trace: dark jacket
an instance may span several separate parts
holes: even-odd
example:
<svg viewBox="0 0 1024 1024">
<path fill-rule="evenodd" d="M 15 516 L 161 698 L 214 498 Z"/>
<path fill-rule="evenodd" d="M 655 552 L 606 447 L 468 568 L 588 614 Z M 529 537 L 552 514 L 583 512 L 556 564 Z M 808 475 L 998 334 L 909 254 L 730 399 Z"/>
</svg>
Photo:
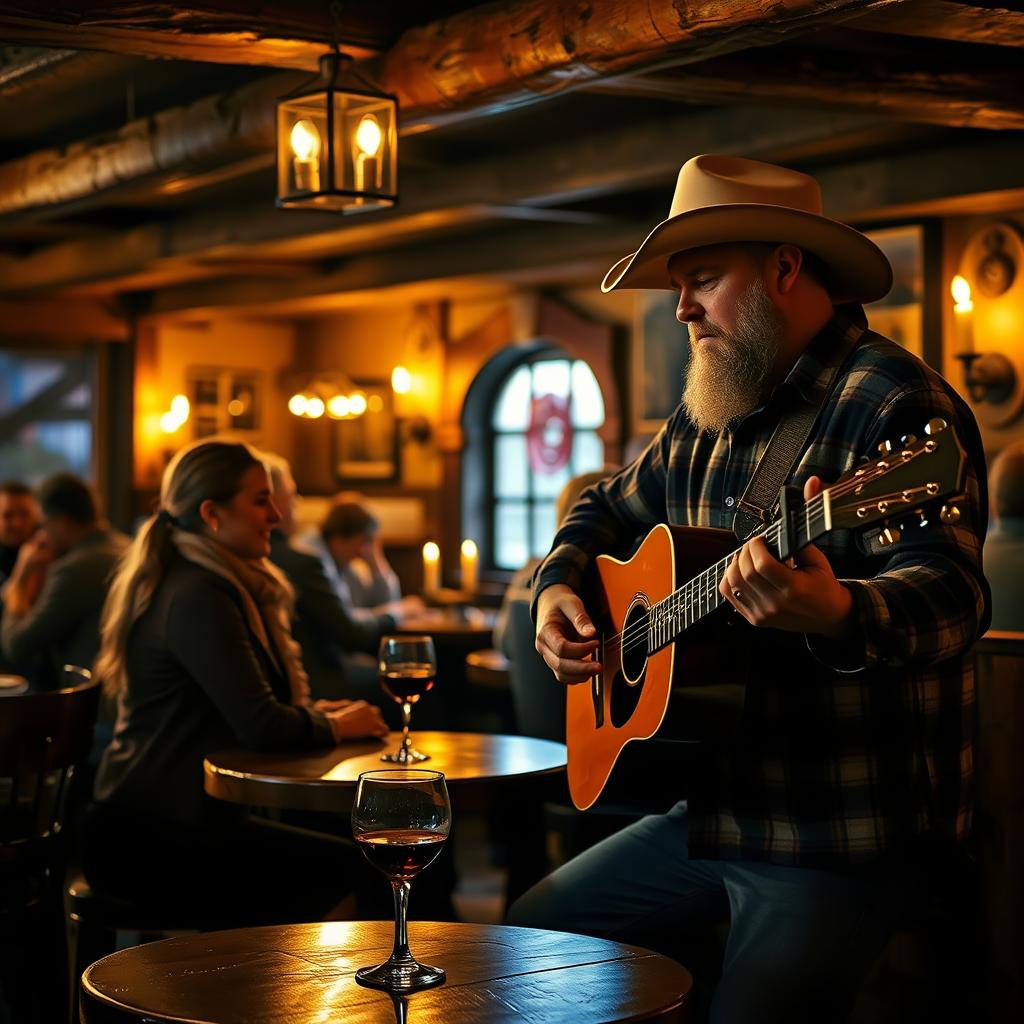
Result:
<svg viewBox="0 0 1024 1024">
<path fill-rule="evenodd" d="M 66 663 L 91 668 L 98 652 L 100 619 L 110 580 L 128 544 L 128 539 L 116 530 L 100 527 L 50 564 L 43 588 L 33 606 L 23 615 L 3 614 L 0 636 L 5 657 L 18 666 L 27 667 L 41 658 L 50 662 L 50 668 L 57 670 Z"/>
<path fill-rule="evenodd" d="M 346 696 L 343 660 L 343 654 L 360 651 L 376 654 L 380 636 L 395 629 L 395 621 L 390 615 L 382 614 L 375 619 L 357 620 L 350 616 L 331 585 L 319 556 L 313 552 L 302 549 L 275 530 L 272 536 L 270 559 L 286 576 L 297 594 L 293 618 L 293 633 L 302 650 L 303 664 L 309 677 L 311 693 L 316 698 L 341 698 Z"/>
<path fill-rule="evenodd" d="M 290 684 L 267 655 L 248 627 L 240 596 L 227 580 L 174 554 L 148 610 L 133 627 L 127 645 L 127 686 L 120 696 L 114 738 L 101 759 L 94 792 L 96 799 L 193 825 L 230 813 L 229 807 L 203 795 L 203 758 L 216 750 L 240 746 L 256 750 L 301 749 L 331 746 L 333 733 L 324 714 L 290 704 Z"/>
</svg>

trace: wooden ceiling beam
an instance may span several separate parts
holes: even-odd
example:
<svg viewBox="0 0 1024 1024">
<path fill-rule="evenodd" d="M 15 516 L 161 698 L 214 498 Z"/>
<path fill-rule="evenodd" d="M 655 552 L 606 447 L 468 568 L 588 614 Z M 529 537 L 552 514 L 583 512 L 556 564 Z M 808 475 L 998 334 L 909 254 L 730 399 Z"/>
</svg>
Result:
<svg viewBox="0 0 1024 1024">
<path fill-rule="evenodd" d="M 909 0 L 904 4 L 890 9 L 868 12 L 850 23 L 852 27 L 896 35 L 939 39 L 959 42 L 1019 48 L 1024 46 L 1024 12 L 1001 7 L 990 7 L 940 0 Z"/>
<path fill-rule="evenodd" d="M 681 7 L 675 0 L 594 0 L 583 6 L 569 0 L 521 0 L 488 4 L 406 32 L 380 60 L 360 62 L 363 70 L 400 99 L 404 132 L 448 120 L 480 115 L 486 108 L 517 105 L 588 83 L 605 74 L 666 62 L 675 63 L 772 43 L 862 12 L 893 6 L 903 0 L 779 0 L 766 9 L 763 0 L 733 0 L 726 9 L 710 0 Z M 153 175 L 206 168 L 257 152 L 273 154 L 276 99 L 293 83 L 271 78 L 128 124 L 115 135 L 73 143 L 63 149 L 39 151 L 0 167 L 0 214 L 59 205 L 94 196 Z M 327 17 L 327 5 L 298 5 L 306 20 L 268 10 L 250 14 L 240 0 L 208 0 L 204 5 L 136 4 L 123 1 L 0 3 L 0 39 L 11 19 L 75 27 L 76 46 L 90 43 L 89 26 L 133 38 L 147 35 L 151 24 L 162 24 L 171 35 L 199 25 L 212 33 L 258 23 L 261 32 L 274 32 L 278 18 L 309 34 L 316 19 Z M 182 53 L 192 59 L 205 59 L 202 53 Z"/>
<path fill-rule="evenodd" d="M 380 58 L 366 62 L 367 72 L 398 97 L 405 121 L 424 127 L 463 118 L 472 110 L 518 106 L 589 83 L 598 78 L 635 69 L 674 65 L 759 46 L 769 46 L 862 13 L 897 7 L 906 0 L 780 0 L 769 5 L 760 0 L 698 0 L 684 4 L 672 0 L 593 0 L 583 5 L 573 0 L 499 0 L 408 31 Z"/>
<path fill-rule="evenodd" d="M 654 74 L 621 78 L 588 86 L 589 92 L 693 103 L 741 103 L 754 101 L 792 108 L 871 111 L 909 122 L 997 130 L 1019 130 L 1024 128 L 1024 78 L 1018 69 L 983 67 L 971 69 L 925 67 L 856 55 L 856 60 L 845 60 L 838 54 L 789 53 L 753 51 L 741 55 L 715 59 L 699 65 Z"/>
<path fill-rule="evenodd" d="M 143 4 L 130 0 L 6 0 L 0 4 L 0 39 L 32 46 L 108 51 L 149 57 L 310 70 L 317 70 L 318 58 L 330 47 L 333 28 L 329 4 L 323 0 L 291 0 L 287 3 L 253 3 L 248 0 L 195 0 L 185 3 L 151 0 Z M 386 15 L 378 5 L 345 5 L 341 36 L 345 51 L 359 59 L 377 54 L 389 42 Z"/>
<path fill-rule="evenodd" d="M 400 205 L 392 211 L 350 217 L 276 210 L 272 207 L 202 211 L 167 222 L 41 247 L 26 256 L 0 258 L 0 291 L 10 293 L 104 282 L 107 291 L 121 288 L 120 279 L 162 268 L 185 272 L 187 262 L 203 256 L 223 258 L 314 259 L 400 244 L 423 234 L 444 233 L 484 219 L 509 219 L 512 206 L 548 206 L 671 183 L 681 163 L 694 154 L 709 151 L 743 154 L 770 160 L 785 160 L 892 129 L 866 116 L 784 112 L 754 108 L 730 108 L 722 110 L 681 113 L 577 138 L 571 147 L 554 141 L 517 155 L 402 176 Z"/>
</svg>

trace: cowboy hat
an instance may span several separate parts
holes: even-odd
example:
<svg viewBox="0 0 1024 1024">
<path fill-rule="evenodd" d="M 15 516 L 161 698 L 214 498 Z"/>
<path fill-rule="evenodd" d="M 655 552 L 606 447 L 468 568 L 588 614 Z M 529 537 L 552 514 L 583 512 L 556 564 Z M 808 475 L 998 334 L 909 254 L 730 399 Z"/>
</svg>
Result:
<svg viewBox="0 0 1024 1024">
<path fill-rule="evenodd" d="M 875 244 L 854 228 L 822 216 L 820 186 L 809 175 L 762 162 L 730 156 L 704 155 L 691 158 L 681 168 L 668 218 L 657 224 L 636 252 L 618 261 L 605 275 L 601 291 L 608 292 L 621 287 L 678 290 L 670 279 L 667 264 L 673 254 L 698 247 L 736 242 L 792 243 L 820 258 L 829 271 L 828 289 L 834 302 L 869 302 L 882 298 L 892 286 L 892 270 L 887 258 Z"/>
</svg>

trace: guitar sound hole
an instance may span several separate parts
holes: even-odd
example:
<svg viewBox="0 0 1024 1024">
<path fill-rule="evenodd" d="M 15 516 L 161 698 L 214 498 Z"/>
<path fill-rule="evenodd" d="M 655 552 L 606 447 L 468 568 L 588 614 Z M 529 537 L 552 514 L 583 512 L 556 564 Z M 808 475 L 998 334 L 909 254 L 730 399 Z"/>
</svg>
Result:
<svg viewBox="0 0 1024 1024">
<path fill-rule="evenodd" d="M 621 653 L 622 671 L 616 673 L 612 680 L 609 707 L 611 721 L 614 728 L 622 728 L 633 715 L 642 694 L 646 671 L 648 614 L 646 607 L 638 602 L 628 611 L 622 632 L 623 641 Z"/>
</svg>

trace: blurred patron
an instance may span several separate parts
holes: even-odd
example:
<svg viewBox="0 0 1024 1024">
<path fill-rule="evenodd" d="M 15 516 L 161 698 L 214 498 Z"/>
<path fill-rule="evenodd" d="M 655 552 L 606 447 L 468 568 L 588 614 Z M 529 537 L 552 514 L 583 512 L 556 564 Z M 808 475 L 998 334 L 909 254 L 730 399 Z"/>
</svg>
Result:
<svg viewBox="0 0 1024 1024">
<path fill-rule="evenodd" d="M 38 505 L 28 486 L 20 482 L 11 480 L 0 483 L 0 586 L 8 579 L 14 567 L 20 547 L 36 532 L 40 524 L 40 514 Z"/>
<path fill-rule="evenodd" d="M 308 675 L 311 693 L 316 698 L 377 697 L 379 693 L 376 653 L 381 635 L 395 629 L 396 617 L 386 613 L 356 618 L 341 600 L 325 569 L 319 553 L 296 538 L 295 514 L 297 490 L 288 461 L 275 454 L 259 453 L 269 471 L 273 500 L 281 516 L 271 535 L 270 560 L 283 572 L 294 589 L 293 630 L 300 647 L 303 665 Z"/>
<path fill-rule="evenodd" d="M 321 528 L 321 540 L 337 571 L 334 583 L 342 601 L 354 616 L 368 620 L 385 613 L 400 621 L 404 616 L 422 613 L 424 606 L 417 596 L 402 597 L 399 580 L 386 558 L 379 533 L 380 523 L 365 506 L 352 494 L 341 494 L 336 500 Z"/>
<path fill-rule="evenodd" d="M 22 543 L 10 576 L 3 588 L 4 610 L 0 632 L 4 657 L 27 673 L 56 681 L 64 663 L 91 669 L 99 647 L 99 618 L 110 577 L 127 546 L 127 538 L 103 521 L 94 492 L 86 483 L 71 474 L 59 474 L 44 481 L 36 493 L 42 514 L 42 527 Z"/>
<path fill-rule="evenodd" d="M 992 630 L 1024 631 L 1024 441 L 1018 441 L 1005 448 L 992 463 L 990 481 L 992 528 L 987 537 L 984 549 L 985 573 L 992 589 Z"/>
<path fill-rule="evenodd" d="M 84 837 L 83 865 L 91 886 L 143 904 L 189 908 L 200 919 L 245 923 L 317 919 L 335 914 L 360 860 L 351 843 L 247 816 L 242 808 L 208 798 L 203 791 L 203 759 L 213 751 L 240 745 L 253 750 L 318 749 L 350 738 L 383 735 L 388 731 L 377 709 L 363 702 L 310 702 L 306 675 L 287 620 L 293 589 L 269 559 L 272 530 L 280 521 L 263 464 L 246 445 L 209 441 L 187 448 L 172 460 L 164 475 L 160 510 L 140 529 L 112 586 L 103 617 L 103 641 L 96 672 L 119 703 L 115 735 L 100 764 Z"/>
</svg>

